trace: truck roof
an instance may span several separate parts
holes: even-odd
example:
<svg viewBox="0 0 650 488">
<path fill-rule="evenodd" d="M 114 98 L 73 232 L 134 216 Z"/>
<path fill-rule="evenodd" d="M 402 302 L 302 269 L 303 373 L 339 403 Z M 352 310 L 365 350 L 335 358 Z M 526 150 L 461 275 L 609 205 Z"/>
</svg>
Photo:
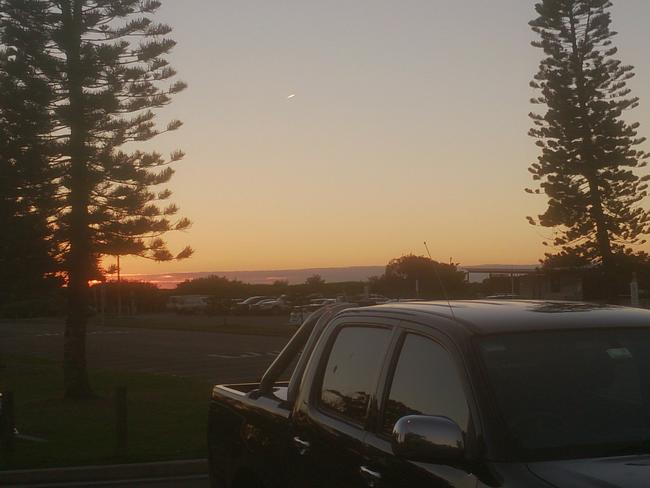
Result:
<svg viewBox="0 0 650 488">
<path fill-rule="evenodd" d="M 650 311 L 646 310 L 616 306 L 577 302 L 556 301 L 514 300 L 459 300 L 461 301 L 395 302 L 369 307 L 347 310 L 343 313 L 367 312 L 393 315 L 405 319 L 417 317 L 418 322 L 429 323 L 439 328 L 461 328 L 472 334 L 480 335 L 507 332 L 514 332 L 622 327 L 650 327 Z M 450 320 L 438 320 L 442 317 Z"/>
</svg>

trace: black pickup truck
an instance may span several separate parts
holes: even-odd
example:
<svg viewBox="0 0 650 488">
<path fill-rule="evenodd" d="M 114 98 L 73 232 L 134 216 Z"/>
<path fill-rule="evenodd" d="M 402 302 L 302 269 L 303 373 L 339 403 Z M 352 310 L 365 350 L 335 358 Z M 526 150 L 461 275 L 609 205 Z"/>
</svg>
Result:
<svg viewBox="0 0 650 488">
<path fill-rule="evenodd" d="M 343 305 L 332 306 L 309 317 L 270 367 L 259 384 L 215 385 L 210 406 L 208 437 L 212 487 L 227 488 L 488 487 L 549 488 L 615 487 L 650 488 L 650 311 L 575 303 L 522 301 L 459 301 L 455 302 L 399 303 L 359 308 Z"/>
</svg>

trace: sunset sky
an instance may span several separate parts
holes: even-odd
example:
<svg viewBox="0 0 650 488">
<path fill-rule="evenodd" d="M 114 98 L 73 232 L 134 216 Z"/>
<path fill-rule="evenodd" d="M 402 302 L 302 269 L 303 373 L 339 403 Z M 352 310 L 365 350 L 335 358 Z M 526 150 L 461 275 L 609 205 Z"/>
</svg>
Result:
<svg viewBox="0 0 650 488">
<path fill-rule="evenodd" d="M 539 152 L 528 135 L 531 91 L 528 86 L 543 53 L 529 45 L 534 36 L 527 24 L 534 16 L 534 1 L 520 0 L 183 0 L 166 0 L 157 19 L 174 26 L 173 38 L 179 43 L 170 60 L 190 87 L 159 115 L 161 122 L 178 117 L 186 124 L 180 131 L 155 139 L 154 147 L 161 152 L 181 148 L 188 154 L 170 185 L 175 201 L 195 223 L 189 232 L 168 236 L 173 248 L 191 244 L 197 252 L 189 261 L 161 264 L 125 258 L 124 273 L 271 269 L 382 264 L 403 253 L 425 253 L 422 242 L 427 239 L 434 258 L 470 264 L 491 263 L 534 264 L 545 251 L 540 242 L 552 232 L 529 226 L 524 217 L 542 212 L 545 200 L 523 193 L 532 182 L 527 169 Z M 649 0 L 615 0 L 613 14 L 620 59 L 636 67 L 637 77 L 629 84 L 642 106 L 626 118 L 642 122 L 641 134 L 650 136 Z"/>
</svg>

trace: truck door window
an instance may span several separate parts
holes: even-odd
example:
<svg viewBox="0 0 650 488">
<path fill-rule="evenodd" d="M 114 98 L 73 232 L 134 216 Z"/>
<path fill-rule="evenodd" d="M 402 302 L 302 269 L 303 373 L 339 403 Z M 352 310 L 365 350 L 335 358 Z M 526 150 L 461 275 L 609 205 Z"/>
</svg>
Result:
<svg viewBox="0 0 650 488">
<path fill-rule="evenodd" d="M 379 372 L 383 363 L 390 341 L 391 333 L 388 329 L 368 327 L 344 327 L 338 333 L 328 358 L 324 373 L 320 395 L 320 404 L 326 410 L 355 423 L 362 424 L 366 417 L 367 408 L 372 394 L 375 390 Z"/>
<path fill-rule="evenodd" d="M 466 432 L 468 427 L 469 411 L 460 375 L 448 352 L 436 342 L 418 335 L 410 334 L 405 338 L 395 370 L 384 410 L 383 433 L 391 434 L 394 425 L 400 418 L 410 415 L 427 415 L 448 417 L 453 420 Z"/>
</svg>

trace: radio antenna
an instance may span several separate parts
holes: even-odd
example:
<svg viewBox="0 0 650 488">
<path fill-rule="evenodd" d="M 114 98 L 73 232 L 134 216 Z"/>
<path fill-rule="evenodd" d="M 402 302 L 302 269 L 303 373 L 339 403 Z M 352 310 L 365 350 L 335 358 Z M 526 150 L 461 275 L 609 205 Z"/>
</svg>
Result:
<svg viewBox="0 0 650 488">
<path fill-rule="evenodd" d="M 428 255 L 430 259 L 434 265 L 433 267 L 438 281 L 441 287 L 444 297 L 447 302 L 451 315 L 453 320 L 456 321 L 454 310 L 443 282 L 442 280 L 435 262 L 432 257 L 426 241 L 424 241 L 424 245 Z"/>
</svg>

